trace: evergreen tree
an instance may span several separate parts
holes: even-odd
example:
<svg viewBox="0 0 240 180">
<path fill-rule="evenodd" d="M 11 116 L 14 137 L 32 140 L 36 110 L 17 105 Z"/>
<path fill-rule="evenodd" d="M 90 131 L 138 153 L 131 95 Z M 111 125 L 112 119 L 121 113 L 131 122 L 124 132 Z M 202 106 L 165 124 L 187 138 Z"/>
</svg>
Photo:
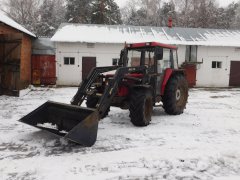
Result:
<svg viewBox="0 0 240 180">
<path fill-rule="evenodd" d="M 147 16 L 147 15 L 146 11 L 142 8 L 143 9 L 140 9 L 136 11 L 132 9 L 131 13 L 127 20 L 126 19 L 126 24 L 131 25 L 139 26 L 143 26 L 148 25 L 147 20 L 146 22 Z"/>
<path fill-rule="evenodd" d="M 91 6 L 91 1 L 93 0 L 67 0 L 67 6 L 66 8 L 67 10 L 66 14 L 66 18 L 67 22 L 72 23 L 90 23 L 91 21 L 91 11 L 92 7 Z"/>
<path fill-rule="evenodd" d="M 65 8 L 63 5 L 63 1 L 61 0 L 44 0 L 39 10 L 39 17 L 36 31 L 38 36 L 47 36 L 51 37 L 55 32 L 61 23 L 65 21 L 64 16 L 65 12 Z"/>
<path fill-rule="evenodd" d="M 240 24 L 239 19 L 240 21 L 239 16 L 239 12 L 240 8 L 239 10 L 240 7 L 238 3 L 234 3 L 234 2 L 232 3 L 227 7 L 226 12 L 226 22 L 228 25 L 228 27 L 234 28 L 238 28 L 239 26 L 239 22 Z"/>
<path fill-rule="evenodd" d="M 91 23 L 98 24 L 120 24 L 122 23 L 121 19 L 121 15 L 120 10 L 118 6 L 114 1 L 115 0 L 93 0 L 92 5 L 92 10 Z"/>
<path fill-rule="evenodd" d="M 167 26 L 168 24 L 169 18 L 172 18 L 173 20 L 173 26 L 176 26 L 178 22 L 177 21 L 177 12 L 175 10 L 175 3 L 174 5 L 173 1 L 168 2 L 170 3 L 164 3 L 163 7 L 160 10 L 159 14 L 159 18 L 161 21 L 161 26 Z"/>
<path fill-rule="evenodd" d="M 172 17 L 176 26 L 177 22 L 177 13 L 175 9 L 175 5 L 173 1 L 167 2 L 169 3 L 164 2 L 162 7 L 161 2 L 161 0 L 139 0 L 139 5 L 141 2 L 141 7 L 137 9 L 138 8 L 132 8 L 131 12 L 123 12 L 124 20 L 125 20 L 125 24 L 134 25 L 153 26 L 167 26 L 169 17 Z"/>
<path fill-rule="evenodd" d="M 54 16 L 53 12 L 54 6 L 53 1 L 49 0 L 44 0 L 42 5 L 40 7 L 39 14 L 39 18 L 40 18 L 38 23 L 37 34 L 40 36 L 45 36 L 52 35 L 55 29 L 52 25 L 52 23 Z"/>
</svg>

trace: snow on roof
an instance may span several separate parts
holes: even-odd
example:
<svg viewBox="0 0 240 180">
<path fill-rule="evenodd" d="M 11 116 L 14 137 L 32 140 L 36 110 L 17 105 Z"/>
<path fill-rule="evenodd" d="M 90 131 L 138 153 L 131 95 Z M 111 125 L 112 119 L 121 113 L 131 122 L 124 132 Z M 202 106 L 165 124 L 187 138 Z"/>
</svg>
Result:
<svg viewBox="0 0 240 180">
<path fill-rule="evenodd" d="M 6 14 L 0 11 L 0 22 L 1 22 L 10 26 L 29 35 L 35 37 L 36 37 L 36 35 L 32 33 L 16 22 L 12 19 L 5 15 Z"/>
<path fill-rule="evenodd" d="M 75 24 L 71 24 L 63 23 L 59 28 L 51 40 L 57 42 L 76 42 L 99 43 L 123 43 L 150 42 L 154 41 L 168 44 L 183 45 L 192 45 L 215 46 L 225 46 L 240 47 L 240 30 L 211 29 L 191 28 L 177 28 L 160 27 L 138 26 L 112 25 L 103 25 Z"/>
</svg>

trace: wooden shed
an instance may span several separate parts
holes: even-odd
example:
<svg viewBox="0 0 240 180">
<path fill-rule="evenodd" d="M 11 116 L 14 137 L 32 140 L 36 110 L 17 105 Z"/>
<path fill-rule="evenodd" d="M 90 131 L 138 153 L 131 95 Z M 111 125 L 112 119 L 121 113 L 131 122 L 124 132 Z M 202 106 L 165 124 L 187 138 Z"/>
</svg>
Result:
<svg viewBox="0 0 240 180">
<path fill-rule="evenodd" d="M 30 32 L 10 18 L 5 15 L 4 13 L 0 12 L 0 95 L 10 95 L 19 96 L 20 90 L 27 88 L 31 83 L 31 63 L 32 45 L 32 41 L 36 36 Z"/>
</svg>

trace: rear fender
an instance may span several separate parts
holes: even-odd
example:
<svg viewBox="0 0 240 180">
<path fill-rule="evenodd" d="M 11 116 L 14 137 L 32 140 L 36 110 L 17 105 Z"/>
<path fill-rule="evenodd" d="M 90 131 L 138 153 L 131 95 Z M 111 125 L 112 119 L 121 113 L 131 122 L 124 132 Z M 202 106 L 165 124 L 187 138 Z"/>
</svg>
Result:
<svg viewBox="0 0 240 180">
<path fill-rule="evenodd" d="M 161 95 L 164 95 L 165 89 L 170 78 L 175 75 L 180 75 L 185 76 L 185 71 L 181 69 L 178 70 L 176 69 L 167 68 L 165 71 L 164 77 L 161 88 Z"/>
<path fill-rule="evenodd" d="M 172 75 L 173 73 L 173 69 L 169 68 L 168 67 L 165 71 L 164 77 L 163 80 L 161 87 L 161 95 L 164 95 L 164 92 L 168 81 Z"/>
</svg>

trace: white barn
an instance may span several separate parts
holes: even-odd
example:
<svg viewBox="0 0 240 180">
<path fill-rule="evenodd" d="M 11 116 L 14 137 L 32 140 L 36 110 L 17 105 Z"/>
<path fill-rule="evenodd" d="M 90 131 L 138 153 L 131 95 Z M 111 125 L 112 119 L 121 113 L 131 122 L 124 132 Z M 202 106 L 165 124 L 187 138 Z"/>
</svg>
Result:
<svg viewBox="0 0 240 180">
<path fill-rule="evenodd" d="M 51 40 L 56 43 L 57 77 L 57 85 L 66 85 L 77 86 L 88 73 L 93 66 L 108 66 L 113 64 L 119 57 L 120 51 L 124 46 L 125 42 L 129 43 L 144 42 L 150 42 L 154 41 L 169 44 L 178 45 L 179 66 L 186 64 L 184 66 L 193 65 L 195 72 L 189 74 L 197 87 L 219 87 L 240 86 L 240 30 L 206 29 L 184 28 L 152 27 L 113 25 L 97 25 L 75 24 L 62 24 L 54 35 Z"/>
</svg>

